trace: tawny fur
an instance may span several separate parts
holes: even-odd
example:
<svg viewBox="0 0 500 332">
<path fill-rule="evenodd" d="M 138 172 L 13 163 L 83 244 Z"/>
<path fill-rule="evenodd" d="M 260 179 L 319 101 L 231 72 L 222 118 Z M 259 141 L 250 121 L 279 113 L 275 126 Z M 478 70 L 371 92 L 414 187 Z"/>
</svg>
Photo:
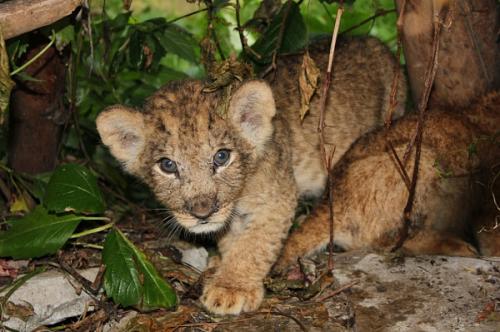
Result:
<svg viewBox="0 0 500 332">
<path fill-rule="evenodd" d="M 500 149 L 498 139 L 500 119 L 500 93 L 494 93 L 484 98 L 476 106 L 461 111 L 449 112 L 431 110 L 426 118 L 419 172 L 412 216 L 414 226 L 409 238 L 402 248 L 414 254 L 437 254 L 471 256 L 477 254 L 475 248 L 465 240 L 466 231 L 471 225 L 480 202 L 482 188 L 476 183 L 485 182 L 483 174 L 500 161 Z M 388 149 L 387 142 L 391 142 L 401 159 L 416 126 L 417 116 L 411 115 L 397 121 L 387 132 L 381 130 L 370 133 L 357 141 L 334 168 L 331 175 L 333 182 L 335 243 L 346 249 L 367 248 L 387 250 L 395 245 L 402 223 L 402 214 L 408 198 L 408 191 L 400 175 L 392 153 Z M 289 238 L 275 268 L 278 272 L 299 258 L 326 246 L 329 240 L 329 208 L 325 200 Z M 499 230 L 483 234 L 486 239 L 480 245 L 485 254 L 498 254 L 500 250 Z M 492 223 L 491 214 L 489 219 L 482 219 L 476 229 L 483 227 L 486 220 Z M 413 162 L 411 158 L 406 172 L 411 176 Z"/>
<path fill-rule="evenodd" d="M 152 96 L 145 105 L 142 112 L 117 105 L 109 108 L 100 114 L 97 120 L 97 127 L 103 142 L 115 157 L 122 162 L 127 171 L 139 177 L 153 189 L 159 201 L 169 208 L 178 224 L 188 231 L 196 233 L 217 233 L 221 258 L 218 269 L 205 286 L 201 300 L 209 311 L 221 314 L 236 314 L 257 309 L 264 295 L 263 280 L 278 257 L 295 213 L 298 196 L 320 196 L 324 188 L 326 173 L 320 160 L 317 129 L 319 95 L 313 98 L 311 111 L 302 124 L 298 113 L 299 106 L 298 76 L 302 56 L 293 56 L 281 60 L 282 67 L 270 81 L 271 88 L 264 81 L 250 81 L 242 84 L 231 97 L 227 116 L 218 115 L 223 102 L 221 93 L 202 93 L 203 82 L 189 81 L 170 83 Z M 334 162 L 338 161 L 353 142 L 361 135 L 381 125 L 389 102 L 390 88 L 394 71 L 400 70 L 400 92 L 394 118 L 402 114 L 406 89 L 404 77 L 398 64 L 385 46 L 371 37 L 340 42 L 336 52 L 335 68 L 326 115 L 328 150 L 336 149 Z M 328 58 L 326 45 L 311 46 L 311 55 L 323 69 Z M 219 149 L 231 150 L 231 158 L 224 166 L 215 168 L 213 162 L 214 156 Z M 160 163 L 164 157 L 176 162 L 178 171 L 169 173 L 161 170 Z M 202 219 L 191 214 L 193 205 L 200 212 L 211 212 L 210 216 Z"/>
</svg>

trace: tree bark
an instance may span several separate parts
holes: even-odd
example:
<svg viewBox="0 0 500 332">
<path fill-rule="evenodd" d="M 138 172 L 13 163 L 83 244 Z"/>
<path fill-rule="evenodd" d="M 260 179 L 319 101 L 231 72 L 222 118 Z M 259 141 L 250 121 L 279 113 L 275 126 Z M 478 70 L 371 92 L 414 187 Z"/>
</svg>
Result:
<svg viewBox="0 0 500 332">
<path fill-rule="evenodd" d="M 75 9 L 81 5 L 82 0 L 14 0 L 3 3 L 0 3 L 0 26 L 3 30 L 4 38 L 8 39 L 53 23 L 71 14 Z"/>
<path fill-rule="evenodd" d="M 496 35 L 499 28 L 499 12 L 497 2 L 493 0 L 395 0 L 399 12 L 403 3 L 406 2 L 403 20 L 403 44 L 410 84 L 414 103 L 418 105 L 423 90 L 425 78 L 425 72 L 432 55 L 433 24 L 435 15 L 442 9 L 451 11 L 451 24 L 443 26 L 441 31 L 438 57 L 438 70 L 435 78 L 433 90 L 429 102 L 429 108 L 434 106 L 450 108 L 457 107 L 465 107 L 474 100 L 488 91 L 499 87 L 500 77 L 500 53 Z"/>
<path fill-rule="evenodd" d="M 15 171 L 33 174 L 51 171 L 56 166 L 58 148 L 63 124 L 68 115 L 63 103 L 66 68 L 63 57 L 53 46 L 25 70 L 26 73 L 38 81 L 30 81 L 18 82 L 11 96 L 10 111 L 10 133 L 8 150 L 9 164 Z M 45 44 L 32 48 L 28 53 L 26 61 L 38 53 Z"/>
</svg>

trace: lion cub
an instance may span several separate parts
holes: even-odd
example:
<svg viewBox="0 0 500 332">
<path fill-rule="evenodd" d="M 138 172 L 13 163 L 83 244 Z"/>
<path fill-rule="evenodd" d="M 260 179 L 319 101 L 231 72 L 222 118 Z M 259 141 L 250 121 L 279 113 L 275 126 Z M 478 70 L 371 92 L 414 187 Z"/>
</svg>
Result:
<svg viewBox="0 0 500 332">
<path fill-rule="evenodd" d="M 499 184 L 495 182 L 499 176 L 500 148 L 500 92 L 493 92 L 481 99 L 477 104 L 465 109 L 452 111 L 430 110 L 426 117 L 412 217 L 412 224 L 409 237 L 403 244 L 403 249 L 413 254 L 440 254 L 458 256 L 477 256 L 477 250 L 466 241 L 473 227 L 479 249 L 483 255 L 500 255 L 500 231 L 497 227 L 499 211 L 494 201 L 500 193 Z M 396 244 L 402 224 L 402 214 L 408 198 L 408 189 L 403 180 L 395 159 L 388 146 L 389 141 L 401 159 L 416 127 L 417 115 L 409 115 L 396 121 L 387 132 L 380 130 L 369 133 L 354 143 L 332 170 L 335 243 L 347 250 L 363 248 L 390 249 Z M 278 262 L 274 268 L 276 272 L 282 271 L 289 265 L 296 262 L 298 257 L 306 256 L 326 246 L 329 241 L 329 204 L 324 200 L 288 239 Z M 411 177 L 414 159 L 410 159 L 406 168 L 407 174 Z M 489 203 L 483 216 L 478 216 L 485 207 L 484 202 Z"/>
<path fill-rule="evenodd" d="M 188 231 L 194 233 L 219 233 L 221 260 L 217 272 L 205 286 L 201 300 L 209 311 L 219 314 L 237 314 L 258 309 L 264 295 L 263 280 L 278 257 L 294 216 L 298 196 L 319 196 L 323 192 L 326 174 L 319 157 L 319 144 L 316 130 L 318 118 L 318 96 L 313 98 L 310 114 L 301 123 L 298 112 L 299 104 L 298 77 L 301 57 L 295 56 L 283 60 L 287 67 L 279 69 L 270 85 L 263 81 L 255 80 L 245 82 L 233 93 L 225 116 L 220 116 L 218 110 L 224 103 L 221 92 L 203 93 L 204 83 L 199 81 L 172 82 L 150 97 L 141 111 L 118 105 L 107 108 L 97 119 L 97 128 L 103 142 L 123 165 L 125 170 L 139 177 L 153 189 L 159 201 L 168 207 L 179 224 Z M 383 123 L 383 113 L 389 101 L 390 87 L 394 70 L 400 70 L 398 64 L 387 49 L 374 38 L 348 40 L 340 44 L 336 51 L 335 68 L 326 117 L 327 136 L 336 149 L 334 162 L 338 160 L 356 138 Z M 321 46 L 311 47 L 311 55 L 322 69 L 327 59 L 327 48 Z M 401 72 L 399 103 L 403 105 L 406 88 Z M 404 107 L 399 107 L 395 115 L 400 115 Z"/>
</svg>

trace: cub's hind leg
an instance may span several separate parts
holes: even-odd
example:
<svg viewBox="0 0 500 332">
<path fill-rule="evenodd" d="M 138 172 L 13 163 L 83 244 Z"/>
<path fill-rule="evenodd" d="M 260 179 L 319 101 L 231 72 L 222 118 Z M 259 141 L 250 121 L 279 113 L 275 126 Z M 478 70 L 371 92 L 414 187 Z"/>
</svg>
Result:
<svg viewBox="0 0 500 332">
<path fill-rule="evenodd" d="M 395 246 L 399 232 L 402 226 L 402 214 L 408 198 L 408 189 L 401 177 L 390 154 L 383 152 L 352 160 L 345 157 L 332 173 L 334 188 L 334 197 L 333 202 L 335 243 L 347 249 L 370 248 L 380 250 L 389 250 Z M 443 177 L 434 166 L 436 158 L 432 150 L 423 147 L 421 155 L 419 174 L 412 216 L 414 223 L 414 231 L 405 246 L 407 250 L 415 254 L 476 255 L 475 250 L 462 239 L 474 197 L 468 177 Z M 275 271 L 281 271 L 302 256 L 308 255 L 317 250 L 325 247 L 329 240 L 329 209 L 327 201 L 323 201 L 295 232 L 291 234 L 275 267 Z M 397 152 L 402 155 L 404 147 L 400 147 Z"/>
<path fill-rule="evenodd" d="M 474 257 L 478 256 L 477 249 L 471 244 L 462 239 L 455 234 L 445 233 L 440 233 L 434 230 L 426 229 L 419 231 L 413 236 L 407 239 L 402 246 L 402 251 L 411 254 L 419 254 L 440 255 L 453 256 Z"/>
</svg>

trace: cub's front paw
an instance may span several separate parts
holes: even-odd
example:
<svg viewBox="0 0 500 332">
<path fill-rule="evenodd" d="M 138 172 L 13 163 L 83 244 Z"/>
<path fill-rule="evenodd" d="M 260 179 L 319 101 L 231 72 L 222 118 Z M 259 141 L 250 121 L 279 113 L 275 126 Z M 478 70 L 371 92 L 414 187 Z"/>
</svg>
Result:
<svg viewBox="0 0 500 332">
<path fill-rule="evenodd" d="M 237 285 L 241 287 L 232 286 L 226 282 L 218 282 L 215 280 L 210 281 L 205 287 L 201 299 L 202 304 L 206 307 L 206 309 L 215 314 L 228 314 L 237 315 L 243 312 L 255 311 L 260 305 L 262 301 L 264 293 L 264 289 L 262 284 L 256 285 Z"/>
</svg>

